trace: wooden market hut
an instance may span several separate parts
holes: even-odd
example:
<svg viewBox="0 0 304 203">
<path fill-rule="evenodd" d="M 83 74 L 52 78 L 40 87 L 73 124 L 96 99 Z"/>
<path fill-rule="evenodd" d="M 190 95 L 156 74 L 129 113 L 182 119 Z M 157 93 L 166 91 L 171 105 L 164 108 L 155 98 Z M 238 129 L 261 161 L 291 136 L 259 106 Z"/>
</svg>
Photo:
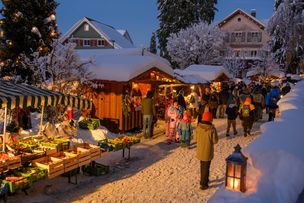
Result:
<svg viewBox="0 0 304 203">
<path fill-rule="evenodd" d="M 162 84 L 174 83 L 178 82 L 174 78 L 172 69 L 168 61 L 162 58 L 141 49 L 122 49 L 118 50 L 108 50 L 96 51 L 84 50 L 78 51 L 82 59 L 85 59 L 89 57 L 95 57 L 95 62 L 89 68 L 93 75 L 93 82 L 100 85 L 95 89 L 91 88 L 87 96 L 93 100 L 93 115 L 100 119 L 102 125 L 106 126 L 111 132 L 122 132 L 137 128 L 142 128 L 142 116 L 140 108 L 131 108 L 136 101 L 132 100 L 137 96 L 136 93 L 140 92 L 140 95 L 144 97 L 149 89 L 153 91 L 157 101 L 158 91 L 158 86 Z"/>
</svg>

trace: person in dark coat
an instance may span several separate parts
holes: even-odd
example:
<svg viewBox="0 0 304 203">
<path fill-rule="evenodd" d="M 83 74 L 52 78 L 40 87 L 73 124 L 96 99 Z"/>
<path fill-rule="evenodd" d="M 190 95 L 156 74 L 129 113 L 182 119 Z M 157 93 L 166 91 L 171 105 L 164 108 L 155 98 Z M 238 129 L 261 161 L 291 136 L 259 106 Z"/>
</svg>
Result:
<svg viewBox="0 0 304 203">
<path fill-rule="evenodd" d="M 230 95 L 228 89 L 229 88 L 226 88 L 222 89 L 219 93 L 219 116 L 220 118 L 224 118 L 224 114 L 226 110 L 228 102 L 229 96 Z"/>
<path fill-rule="evenodd" d="M 285 95 L 290 92 L 291 88 L 289 84 L 290 83 L 286 83 L 286 85 L 282 88 L 281 93 L 283 95 Z"/>
<path fill-rule="evenodd" d="M 184 109 L 182 111 L 186 110 L 186 103 L 184 97 L 184 92 L 182 88 L 179 92 L 179 93 L 177 97 L 178 105 L 179 105 Z"/>
<path fill-rule="evenodd" d="M 226 135 L 227 137 L 231 135 L 229 134 L 231 125 L 232 125 L 233 129 L 234 135 L 237 135 L 236 124 L 236 119 L 238 115 L 238 107 L 237 107 L 235 99 L 232 99 L 231 103 L 229 105 L 226 110 L 227 118 L 227 128 Z"/>
</svg>

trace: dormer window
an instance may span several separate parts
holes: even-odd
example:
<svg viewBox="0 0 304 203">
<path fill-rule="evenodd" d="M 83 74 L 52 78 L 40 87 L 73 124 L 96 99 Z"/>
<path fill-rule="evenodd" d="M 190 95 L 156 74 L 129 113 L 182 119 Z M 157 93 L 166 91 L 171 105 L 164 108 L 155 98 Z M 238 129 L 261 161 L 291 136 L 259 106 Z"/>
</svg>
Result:
<svg viewBox="0 0 304 203">
<path fill-rule="evenodd" d="M 89 24 L 85 23 L 87 24 L 84 24 L 84 31 L 89 31 Z"/>
</svg>

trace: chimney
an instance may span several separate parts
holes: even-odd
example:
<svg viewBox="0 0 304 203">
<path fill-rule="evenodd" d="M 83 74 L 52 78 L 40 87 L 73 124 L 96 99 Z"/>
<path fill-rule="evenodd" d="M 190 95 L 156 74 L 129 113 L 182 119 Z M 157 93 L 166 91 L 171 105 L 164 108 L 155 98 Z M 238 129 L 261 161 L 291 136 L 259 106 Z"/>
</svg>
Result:
<svg viewBox="0 0 304 203">
<path fill-rule="evenodd" d="M 251 14 L 250 12 L 251 16 L 253 16 L 255 19 L 256 17 L 256 9 L 251 9 Z"/>
</svg>

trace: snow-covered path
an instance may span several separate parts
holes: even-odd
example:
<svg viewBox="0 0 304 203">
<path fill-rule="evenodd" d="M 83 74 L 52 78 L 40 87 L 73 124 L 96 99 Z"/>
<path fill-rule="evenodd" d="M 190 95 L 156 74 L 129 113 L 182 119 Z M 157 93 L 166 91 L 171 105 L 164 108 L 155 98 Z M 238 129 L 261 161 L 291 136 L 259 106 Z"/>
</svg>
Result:
<svg viewBox="0 0 304 203">
<path fill-rule="evenodd" d="M 225 134 L 226 124 L 226 119 L 215 119 L 214 123 L 218 131 L 220 139 L 219 143 L 215 147 L 215 156 L 212 162 L 210 175 L 211 185 L 210 189 L 203 191 L 199 189 L 199 161 L 195 158 L 196 149 L 194 144 L 192 149 L 181 148 L 176 144 L 168 145 L 164 142 L 165 138 L 162 130 L 163 124 L 157 130 L 156 138 L 152 140 L 145 140 L 140 144 L 134 146 L 131 150 L 131 160 L 127 161 L 121 158 L 121 151 L 111 153 L 107 156 L 100 159 L 99 162 L 111 165 L 111 172 L 105 176 L 93 177 L 79 176 L 78 185 L 74 185 L 68 184 L 66 179 L 59 177 L 52 180 L 46 180 L 35 184 L 29 191 L 30 195 L 26 196 L 21 193 L 9 198 L 14 201 L 25 202 L 112 202 L 206 202 L 224 182 L 225 166 L 225 158 L 232 153 L 234 146 L 239 143 L 243 148 L 260 135 L 259 126 L 261 122 L 255 123 L 252 136 L 242 137 L 243 132 L 240 125 L 240 121 L 238 121 L 238 130 L 239 134 L 230 138 L 226 138 Z M 46 195 L 44 192 L 45 185 L 52 185 L 50 195 Z"/>
</svg>

